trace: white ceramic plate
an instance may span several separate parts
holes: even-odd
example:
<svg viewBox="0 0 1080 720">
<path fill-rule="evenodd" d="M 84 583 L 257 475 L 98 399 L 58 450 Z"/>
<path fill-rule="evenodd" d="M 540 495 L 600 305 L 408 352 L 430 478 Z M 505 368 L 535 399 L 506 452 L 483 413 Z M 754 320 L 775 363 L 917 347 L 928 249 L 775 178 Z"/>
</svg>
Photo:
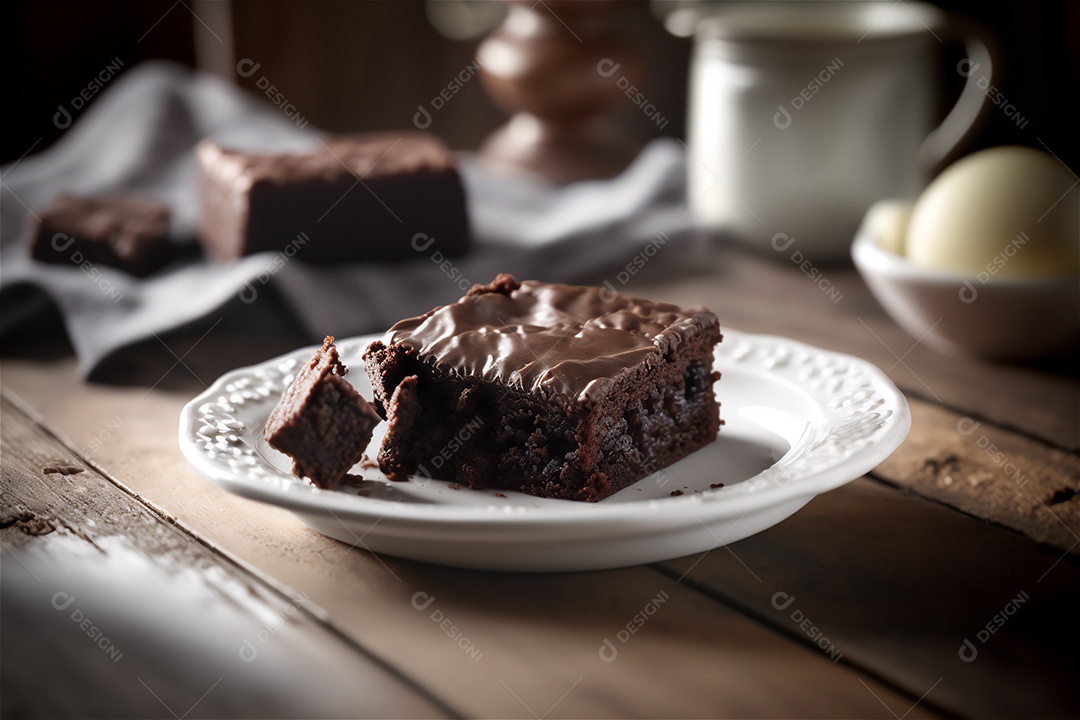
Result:
<svg viewBox="0 0 1080 720">
<path fill-rule="evenodd" d="M 598 503 L 545 499 L 517 493 L 449 488 L 446 482 L 415 476 L 406 482 L 390 482 L 377 470 L 353 468 L 365 480 L 328 492 L 290 475 L 291 461 L 261 439 L 266 418 L 298 366 L 312 356 L 316 348 L 304 348 L 274 360 L 227 373 L 183 409 L 179 437 L 182 453 L 203 476 L 230 492 L 288 508 L 317 531 L 347 543 L 388 555 L 459 567 L 511 571 L 570 571 L 604 569 L 659 561 L 705 551 L 745 538 L 787 518 L 814 497 L 859 477 L 885 459 L 905 439 L 911 420 L 905 399 L 883 373 L 865 361 L 782 338 L 747 334 L 727 329 L 716 355 L 716 367 L 723 375 L 717 386 L 724 422 L 718 441 Z M 372 394 L 359 357 L 373 336 L 337 342 L 343 362 L 352 369 L 348 377 L 368 399 Z M 383 434 L 381 425 L 367 454 L 373 457 Z"/>
</svg>

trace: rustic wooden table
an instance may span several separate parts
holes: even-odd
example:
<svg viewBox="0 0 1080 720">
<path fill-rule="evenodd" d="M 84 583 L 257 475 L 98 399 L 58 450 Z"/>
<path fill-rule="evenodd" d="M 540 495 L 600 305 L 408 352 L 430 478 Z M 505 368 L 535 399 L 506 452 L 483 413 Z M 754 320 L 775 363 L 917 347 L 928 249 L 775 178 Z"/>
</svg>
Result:
<svg viewBox="0 0 1080 720">
<path fill-rule="evenodd" d="M 914 417 L 910 437 L 894 455 L 868 475 L 818 498 L 782 524 L 748 539 L 695 556 L 615 571 L 541 575 L 470 572 L 377 556 L 318 535 L 285 510 L 232 496 L 202 481 L 177 449 L 177 420 L 182 405 L 226 369 L 278 355 L 311 340 L 249 316 L 250 307 L 134 348 L 93 383 L 80 380 L 71 354 L 29 341 L 8 346 L 2 363 L 2 709 L 4 716 L 217 717 L 243 716 L 768 717 L 1079 716 L 1080 659 L 1076 614 L 1080 602 L 1080 396 L 1075 361 L 1016 366 L 941 356 L 899 331 L 851 268 L 822 269 L 831 293 L 791 263 L 723 248 L 691 263 L 652 263 L 626 289 L 657 299 L 711 306 L 727 327 L 781 335 L 866 358 L 885 370 L 906 395 Z M 617 656 L 601 651 L 614 638 Z"/>
</svg>

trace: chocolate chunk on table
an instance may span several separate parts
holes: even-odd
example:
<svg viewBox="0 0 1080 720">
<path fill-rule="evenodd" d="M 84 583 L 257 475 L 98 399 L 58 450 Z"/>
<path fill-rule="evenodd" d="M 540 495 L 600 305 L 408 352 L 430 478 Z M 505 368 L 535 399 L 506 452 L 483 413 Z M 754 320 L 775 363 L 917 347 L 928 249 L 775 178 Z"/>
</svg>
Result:
<svg viewBox="0 0 1080 720">
<path fill-rule="evenodd" d="M 127 196 L 84 196 L 62 193 L 47 207 L 38 213 L 40 219 L 30 253 L 35 260 L 56 264 L 79 266 L 87 262 L 116 268 L 137 276 L 146 276 L 161 268 L 172 256 L 172 247 L 168 239 L 170 209 L 165 205 L 151 200 Z"/>
<path fill-rule="evenodd" d="M 427 133 L 409 132 L 336 136 L 323 141 L 307 154 L 260 154 L 226 148 L 206 140 L 197 149 L 201 205 L 199 238 L 207 254 L 223 263 L 255 252 L 272 251 L 313 263 L 404 261 L 434 255 L 453 256 L 463 254 L 470 243 L 464 191 L 453 155 L 437 137 Z"/>
</svg>

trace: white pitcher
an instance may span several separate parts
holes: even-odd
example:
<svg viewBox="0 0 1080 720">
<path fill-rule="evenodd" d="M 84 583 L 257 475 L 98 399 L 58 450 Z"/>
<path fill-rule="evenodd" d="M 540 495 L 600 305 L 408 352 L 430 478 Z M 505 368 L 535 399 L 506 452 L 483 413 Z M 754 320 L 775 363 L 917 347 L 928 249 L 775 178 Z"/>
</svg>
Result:
<svg viewBox="0 0 1080 720">
<path fill-rule="evenodd" d="M 859 222 L 871 204 L 883 198 L 914 198 L 975 124 L 986 103 L 986 87 L 992 87 L 992 63 L 988 44 L 969 25 L 950 18 L 932 5 L 912 2 L 762 2 L 724 5 L 697 22 L 691 77 L 688 144 L 689 202 L 698 224 L 717 235 L 733 237 L 787 258 L 795 248 L 807 259 L 822 262 L 845 260 Z M 955 72 L 967 78 L 962 95 L 941 125 L 933 127 L 940 72 Z M 968 57 L 955 68 L 938 68 L 937 46 L 958 40 L 965 42 Z"/>
</svg>

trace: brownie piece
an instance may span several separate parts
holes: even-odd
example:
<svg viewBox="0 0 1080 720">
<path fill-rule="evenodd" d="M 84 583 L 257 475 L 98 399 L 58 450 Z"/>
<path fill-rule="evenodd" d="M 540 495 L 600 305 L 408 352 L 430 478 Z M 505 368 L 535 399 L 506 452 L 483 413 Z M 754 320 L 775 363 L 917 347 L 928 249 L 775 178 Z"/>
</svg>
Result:
<svg viewBox="0 0 1080 720">
<path fill-rule="evenodd" d="M 223 262 L 261 251 L 281 252 L 314 263 L 404 261 L 439 252 L 448 257 L 464 253 L 470 242 L 464 192 L 453 154 L 435 136 L 426 133 L 410 132 L 337 136 L 324 141 L 308 154 L 257 154 L 223 147 L 205 140 L 197 148 L 201 210 L 199 238 L 207 254 Z"/>
<path fill-rule="evenodd" d="M 292 457 L 294 475 L 307 477 L 319 487 L 329 489 L 336 486 L 352 466 L 359 462 L 380 419 L 374 409 L 345 378 L 348 369 L 340 360 L 333 336 L 327 336 L 322 347 L 297 374 L 270 415 L 263 435 L 271 446 Z"/>
<path fill-rule="evenodd" d="M 373 383 L 376 408 L 390 423 L 379 453 L 380 468 L 392 478 L 418 473 L 476 488 L 510 489 L 544 497 L 599 501 L 715 440 L 720 422 L 714 391 L 714 348 L 721 338 L 717 316 L 703 308 L 685 309 L 595 288 L 517 280 L 501 274 L 492 284 L 474 287 L 460 301 L 399 322 L 364 352 L 365 367 Z"/>
<path fill-rule="evenodd" d="M 97 197 L 62 194 L 37 215 L 40 219 L 31 248 L 32 258 L 43 262 L 68 265 L 80 265 L 87 261 L 93 264 L 114 267 L 137 276 L 145 276 L 161 268 L 172 257 L 172 247 L 168 239 L 170 211 L 166 205 L 146 199 L 118 195 Z"/>
</svg>

